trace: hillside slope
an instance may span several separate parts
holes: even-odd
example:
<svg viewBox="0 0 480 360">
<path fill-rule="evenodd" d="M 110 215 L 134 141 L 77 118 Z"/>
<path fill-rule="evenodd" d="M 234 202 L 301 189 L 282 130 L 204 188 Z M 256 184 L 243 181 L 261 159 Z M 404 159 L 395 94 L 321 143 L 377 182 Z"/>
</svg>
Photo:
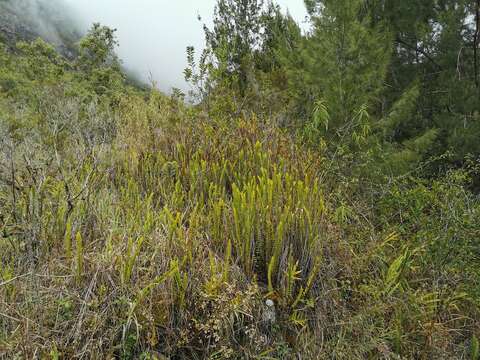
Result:
<svg viewBox="0 0 480 360">
<path fill-rule="evenodd" d="M 9 47 L 13 49 L 18 41 L 31 41 L 39 37 L 55 46 L 61 54 L 72 59 L 75 53 L 75 48 L 74 44 L 80 39 L 80 33 L 73 16 L 71 16 L 69 8 L 64 2 L 56 0 L 45 1 L 41 0 L 0 0 L 0 37 Z"/>
<path fill-rule="evenodd" d="M 24 44 L 14 53 L 0 47 L 0 358 L 11 359 L 359 359 L 465 359 L 478 357 L 480 298 L 479 270 L 480 202 L 468 189 L 478 169 L 470 168 L 449 171 L 446 176 L 428 180 L 408 175 L 396 177 L 383 174 L 372 153 L 345 153 L 329 158 L 324 146 L 315 146 L 271 119 L 248 112 L 228 113 L 229 98 L 221 94 L 210 102 L 211 112 L 184 104 L 180 96 L 166 97 L 154 89 L 145 91 L 129 86 L 113 58 L 114 34 L 109 28 L 94 27 L 81 44 L 79 57 L 72 61 L 65 60 L 49 45 L 41 41 Z"/>
</svg>

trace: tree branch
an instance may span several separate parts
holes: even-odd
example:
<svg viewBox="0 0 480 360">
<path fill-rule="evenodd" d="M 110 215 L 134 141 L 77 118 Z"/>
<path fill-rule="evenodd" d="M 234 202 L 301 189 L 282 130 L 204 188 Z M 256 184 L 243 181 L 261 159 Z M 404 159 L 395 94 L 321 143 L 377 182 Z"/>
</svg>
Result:
<svg viewBox="0 0 480 360">
<path fill-rule="evenodd" d="M 395 40 L 397 43 L 401 44 L 410 49 L 420 53 L 427 58 L 430 62 L 436 66 L 441 70 L 443 70 L 443 67 L 434 60 L 436 59 L 433 58 L 422 49 L 420 48 L 416 45 L 415 46 L 408 43 L 397 36 Z"/>
</svg>

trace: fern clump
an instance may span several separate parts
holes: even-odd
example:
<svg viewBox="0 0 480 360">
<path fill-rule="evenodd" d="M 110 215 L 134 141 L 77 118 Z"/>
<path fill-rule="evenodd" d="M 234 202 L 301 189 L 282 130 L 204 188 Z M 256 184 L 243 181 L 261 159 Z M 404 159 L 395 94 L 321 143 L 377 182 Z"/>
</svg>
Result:
<svg viewBox="0 0 480 360">
<path fill-rule="evenodd" d="M 477 167 L 453 169 L 434 179 L 415 177 L 412 159 L 426 153 L 439 134 L 434 129 L 384 150 L 376 133 L 392 136 L 397 125 L 414 110 L 419 91 L 415 86 L 375 125 L 366 105 L 378 94 L 386 66 L 367 76 L 373 87 L 369 93 L 332 81 L 343 76 L 356 77 L 346 66 L 328 82 L 321 82 L 329 103 L 347 93 L 360 96 L 342 98 L 342 104 L 354 103 L 354 108 L 330 107 L 322 100 L 314 101 L 313 119 L 299 131 L 280 126 L 276 117 L 263 111 L 234 110 L 236 98 L 222 96 L 194 106 L 151 89 L 132 88 L 125 80 L 112 51 L 115 44 L 112 31 L 96 25 L 82 43 L 82 54 L 73 64 L 56 56 L 54 51 L 40 41 L 23 45 L 15 55 L 0 48 L 0 84 L 10 83 L 9 89 L 0 94 L 0 358 L 24 358 L 217 359 L 365 359 L 370 358 L 445 359 L 478 358 L 480 304 L 479 267 L 480 202 L 471 190 Z M 348 13 L 349 37 L 374 35 L 379 40 L 379 25 L 369 31 L 357 15 L 361 3 L 357 0 Z M 368 61 L 373 55 L 352 43 L 341 51 L 343 61 L 356 52 Z M 328 2 L 330 16 L 319 24 L 326 28 L 336 21 L 334 2 Z M 246 97 L 252 90 L 246 78 L 236 84 Z M 384 57 L 390 53 L 372 40 L 368 46 Z M 337 42 L 324 38 L 318 48 L 331 51 Z M 338 70 L 331 62 L 321 72 Z M 250 64 L 244 68 L 247 77 Z"/>
</svg>

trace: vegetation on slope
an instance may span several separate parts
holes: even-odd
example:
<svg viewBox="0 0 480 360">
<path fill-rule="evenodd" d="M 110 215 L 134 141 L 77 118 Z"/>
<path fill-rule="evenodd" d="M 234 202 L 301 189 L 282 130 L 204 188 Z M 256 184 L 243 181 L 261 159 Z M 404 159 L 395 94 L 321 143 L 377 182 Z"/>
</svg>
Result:
<svg viewBox="0 0 480 360">
<path fill-rule="evenodd" d="M 39 37 L 54 45 L 59 52 L 64 56 L 72 60 L 76 53 L 75 43 L 80 39 L 81 33 L 70 8 L 62 0 L 50 0 L 46 1 L 38 0 L 0 0 L 0 38 L 11 50 L 15 51 L 15 45 L 17 41 L 32 41 Z"/>
<path fill-rule="evenodd" d="M 227 77 L 212 66 L 206 66 L 210 87 L 202 87 L 202 102 L 197 106 L 186 106 L 178 94 L 169 98 L 152 89 L 147 91 L 129 87 L 113 54 L 114 32 L 96 25 L 81 43 L 77 60 L 67 61 L 42 41 L 19 45 L 18 53 L 0 52 L 0 261 L 0 355 L 6 358 L 235 359 L 453 359 L 478 358 L 480 294 L 479 271 L 480 204 L 470 185 L 479 172 L 474 157 L 467 157 L 462 165 L 432 179 L 424 176 L 424 163 L 410 161 L 404 172 L 390 170 L 399 163 L 370 133 L 350 131 L 330 138 L 322 132 L 340 115 L 331 112 L 326 101 L 316 101 L 311 119 L 301 127 L 282 126 L 267 100 L 251 101 L 248 70 L 238 90 L 232 83 L 242 77 Z M 356 118 L 365 128 L 370 125 L 368 111 L 363 107 L 343 116 Z M 201 76 L 192 70 L 188 75 L 199 85 Z M 403 114 L 392 109 L 391 117 Z"/>
</svg>

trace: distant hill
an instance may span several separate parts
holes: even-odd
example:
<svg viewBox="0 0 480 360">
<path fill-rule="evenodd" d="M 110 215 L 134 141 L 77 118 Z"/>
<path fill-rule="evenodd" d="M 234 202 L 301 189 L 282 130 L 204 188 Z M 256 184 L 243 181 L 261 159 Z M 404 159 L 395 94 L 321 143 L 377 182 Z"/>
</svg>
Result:
<svg viewBox="0 0 480 360">
<path fill-rule="evenodd" d="M 0 40 L 13 49 L 17 41 L 30 41 L 39 37 L 52 44 L 66 57 L 71 58 L 75 56 L 75 44 L 81 36 L 81 32 L 67 5 L 60 1 L 56 0 L 0 0 Z"/>
</svg>

